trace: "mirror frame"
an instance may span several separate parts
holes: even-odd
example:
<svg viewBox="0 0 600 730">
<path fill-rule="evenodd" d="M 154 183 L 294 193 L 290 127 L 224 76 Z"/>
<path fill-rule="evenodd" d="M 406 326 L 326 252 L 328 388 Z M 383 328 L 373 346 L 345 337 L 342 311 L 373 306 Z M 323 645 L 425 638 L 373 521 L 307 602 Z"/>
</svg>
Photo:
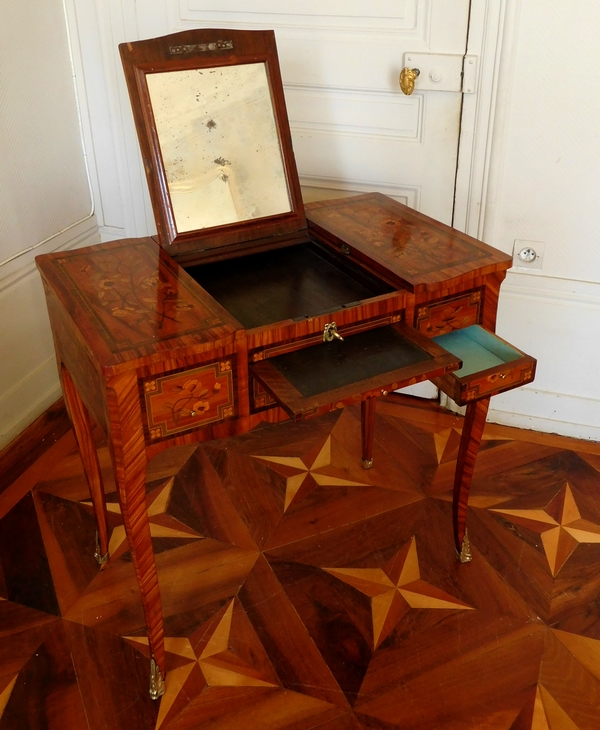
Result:
<svg viewBox="0 0 600 730">
<path fill-rule="evenodd" d="M 182 32 L 148 40 L 120 44 L 119 49 L 123 65 L 160 243 L 172 256 L 189 258 L 201 251 L 288 235 L 307 228 L 293 151 L 274 36 L 274 31 L 249 31 L 210 29 L 202 29 Z M 264 63 L 270 90 L 291 210 L 282 214 L 178 233 L 176 226 L 146 75 L 152 73 L 240 65 L 249 63 Z"/>
</svg>

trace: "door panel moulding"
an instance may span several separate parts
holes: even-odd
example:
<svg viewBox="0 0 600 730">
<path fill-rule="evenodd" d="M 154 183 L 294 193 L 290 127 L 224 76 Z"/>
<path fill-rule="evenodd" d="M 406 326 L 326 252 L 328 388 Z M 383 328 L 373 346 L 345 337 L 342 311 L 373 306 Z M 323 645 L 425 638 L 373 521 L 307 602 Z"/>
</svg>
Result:
<svg viewBox="0 0 600 730">
<path fill-rule="evenodd" d="M 99 225 L 103 240 L 152 234 L 155 230 L 143 169 L 121 76 L 120 64 L 116 50 L 118 43 L 189 28 L 215 26 L 215 22 L 199 11 L 213 0 L 151 0 L 139 4 L 133 0 L 110 0 L 106 4 L 97 0 L 91 5 L 79 0 L 65 0 L 76 8 L 71 21 L 78 24 L 73 33 L 74 43 L 83 41 L 94 25 L 98 28 L 98 48 L 101 52 L 104 77 L 100 85 L 108 100 L 107 109 L 103 113 L 106 123 L 94 123 L 94 139 L 99 133 L 102 145 L 95 155 L 101 155 L 111 137 L 115 168 L 109 179 L 99 170 L 94 171 L 93 188 L 99 202 Z M 295 15 L 281 12 L 281 5 L 266 5 L 274 12 L 241 14 L 243 2 L 232 2 L 226 22 L 222 20 L 218 25 L 234 28 L 252 28 L 249 19 L 254 18 L 256 27 L 278 27 L 270 20 L 283 19 L 287 22 L 277 29 L 281 65 L 286 78 L 294 83 L 294 63 L 295 45 L 313 42 L 323 47 L 326 56 L 345 51 L 347 47 L 368 45 L 374 54 L 389 54 L 395 47 L 399 38 L 418 49 L 425 50 L 430 45 L 433 0 L 408 0 L 394 4 L 392 10 L 383 2 L 379 30 L 355 22 L 356 32 L 339 26 L 318 29 L 316 21 L 312 27 L 293 27 Z M 381 93 L 381 104 L 388 96 L 390 108 L 396 105 L 391 99 L 396 89 L 397 77 L 394 73 L 386 75 L 376 89 L 366 70 L 355 82 L 356 89 L 338 89 L 342 95 L 364 90 Z M 419 144 L 423 111 L 421 99 L 421 110 L 411 112 L 409 139 L 404 121 L 399 130 L 384 123 L 382 130 L 376 123 L 373 130 L 387 137 Z M 356 135 L 365 138 L 371 135 L 370 123 L 361 124 L 354 129 L 345 129 L 346 135 Z M 402 28 L 390 31 L 389 15 L 407 17 Z M 353 8 L 341 10 L 335 5 L 335 14 L 362 13 L 364 4 L 362 0 Z M 328 71 L 324 78 L 324 86 L 336 89 L 336 76 Z M 92 70 L 89 93 L 99 84 Z M 213 3 L 215 9 L 222 12 L 222 5 Z M 303 9 L 304 18 L 312 17 Z M 318 82 L 312 90 L 318 94 Z M 327 15 L 319 7 L 319 15 Z M 368 8 L 370 15 L 378 15 Z M 81 39 L 76 32 L 80 27 Z M 415 113 L 417 134 L 415 139 Z M 118 201 L 114 193 L 118 188 Z M 321 129 L 316 134 L 328 131 Z"/>
<path fill-rule="evenodd" d="M 475 94 L 464 94 L 457 170 L 454 217 L 453 226 L 477 238 L 483 238 L 490 173 L 492 145 L 497 102 L 498 82 L 501 71 L 501 62 L 506 50 L 506 38 L 512 36 L 514 21 L 507 12 L 508 0 L 472 0 L 467 54 L 479 56 L 478 86 Z"/>
<path fill-rule="evenodd" d="M 360 0 L 348 0 L 343 6 L 334 0 L 306 0 L 300 7 L 302 12 L 281 12 L 281 4 L 275 0 L 263 0 L 260 11 L 248 11 L 247 4 L 238 0 L 223 0 L 219 2 L 208 0 L 171 0 L 178 18 L 182 22 L 211 25 L 223 22 L 223 17 L 230 19 L 229 25 L 239 27 L 283 28 L 290 27 L 305 30 L 320 30 L 324 27 L 339 32 L 382 33 L 415 31 L 429 15 L 429 7 L 431 0 L 407 0 L 390 3 L 386 0 L 375 0 L 369 6 L 369 13 L 364 12 L 365 3 Z"/>
<path fill-rule="evenodd" d="M 487 421 L 499 424 L 575 438 L 600 442 L 600 427 L 597 416 L 600 411 L 600 400 L 573 395 L 539 390 L 528 387 L 500 395 L 492 399 Z"/>
<path fill-rule="evenodd" d="M 459 147 L 454 222 L 455 227 L 477 237 L 482 237 L 484 222 L 499 71 L 505 33 L 508 0 L 472 0 L 470 26 L 467 53 L 478 56 L 480 69 L 477 93 L 465 95 L 462 116 L 461 138 Z M 380 33 L 392 38 L 400 32 L 404 39 L 414 36 L 426 41 L 430 36 L 431 1 L 420 3 L 415 3 L 414 22 L 390 32 L 389 23 L 378 28 L 365 26 L 335 28 L 311 27 L 298 22 L 298 18 L 311 16 L 280 13 L 241 13 L 241 4 L 233 2 L 229 10 L 230 19 L 226 24 L 232 28 L 271 27 L 279 30 L 278 36 L 282 39 L 309 35 L 309 31 L 316 33 L 320 41 L 328 34 L 342 43 L 341 36 L 354 32 L 378 34 L 377 42 L 381 42 Z M 211 4 L 203 0 L 188 0 L 179 4 L 172 0 L 171 14 L 177 29 L 212 26 L 215 22 L 202 11 Z M 285 64 L 285 53 L 280 49 L 283 67 Z"/>
<path fill-rule="evenodd" d="M 387 139 L 421 143 L 422 137 L 424 98 L 422 94 L 406 97 L 394 92 L 389 92 L 354 90 L 329 87 L 310 87 L 305 85 L 285 84 L 287 110 L 292 131 L 301 131 L 368 136 Z M 330 100 L 335 100 L 335 112 L 332 116 Z M 368 107 L 364 104 L 368 98 Z"/>
<path fill-rule="evenodd" d="M 303 188 L 337 191 L 356 194 L 372 192 L 380 192 L 413 208 L 418 209 L 420 197 L 420 188 L 413 186 L 391 185 L 386 183 L 374 181 L 354 180 L 306 175 L 300 175 L 300 183 Z"/>
</svg>

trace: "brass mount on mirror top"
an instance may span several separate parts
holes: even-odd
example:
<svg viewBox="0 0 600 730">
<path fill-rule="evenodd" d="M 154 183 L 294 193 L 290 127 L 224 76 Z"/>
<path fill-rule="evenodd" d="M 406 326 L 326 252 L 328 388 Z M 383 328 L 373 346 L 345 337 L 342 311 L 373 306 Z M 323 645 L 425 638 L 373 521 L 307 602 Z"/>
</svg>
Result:
<svg viewBox="0 0 600 730">
<path fill-rule="evenodd" d="M 194 257 L 200 252 L 231 245 L 250 248 L 256 240 L 295 234 L 307 226 L 292 146 L 273 31 L 252 35 L 244 31 L 207 29 L 202 31 L 186 31 L 161 38 L 120 44 L 120 50 L 150 192 L 159 243 L 180 259 Z"/>
<path fill-rule="evenodd" d="M 233 41 L 229 40 L 225 41 L 219 40 L 215 42 L 203 43 L 187 44 L 170 46 L 169 51 L 170 55 L 179 55 L 204 52 L 219 50 L 233 49 L 234 47 Z"/>
</svg>

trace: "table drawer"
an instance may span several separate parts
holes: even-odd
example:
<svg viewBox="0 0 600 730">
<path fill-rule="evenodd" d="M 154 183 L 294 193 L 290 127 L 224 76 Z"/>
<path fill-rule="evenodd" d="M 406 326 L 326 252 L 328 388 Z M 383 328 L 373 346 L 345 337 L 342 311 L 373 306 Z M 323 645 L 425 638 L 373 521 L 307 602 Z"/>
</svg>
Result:
<svg viewBox="0 0 600 730">
<path fill-rule="evenodd" d="M 234 397 L 233 357 L 192 368 L 142 379 L 141 384 L 145 405 L 146 427 L 150 442 L 194 430 L 234 416 Z"/>
<path fill-rule="evenodd" d="M 351 313 L 350 317 L 345 316 L 346 312 L 335 312 L 311 319 L 302 330 L 298 330 L 292 333 L 295 337 L 253 349 L 249 349 L 249 362 L 256 362 L 275 357 L 297 350 L 320 345 L 323 341 L 325 329 L 334 324 L 337 332 L 345 338 L 370 330 L 381 328 L 387 325 L 399 323 L 403 320 L 403 315 L 397 312 L 387 315 L 355 320 Z M 249 335 L 248 342 L 255 343 L 256 339 Z M 282 328 L 277 333 L 281 334 Z"/>
<path fill-rule="evenodd" d="M 536 367 L 536 360 L 477 324 L 467 328 L 449 333 L 433 338 L 436 343 L 461 359 L 463 363 L 461 369 L 441 377 L 434 378 L 433 382 L 459 405 L 464 405 L 470 402 L 506 391 L 533 381 Z"/>
<path fill-rule="evenodd" d="M 250 368 L 252 376 L 257 378 L 280 406 L 293 418 L 297 420 L 347 406 L 384 393 L 444 374 L 459 367 L 460 360 L 405 324 L 401 323 L 365 331 L 340 340 L 325 342 L 251 364 Z"/>
<path fill-rule="evenodd" d="M 418 330 L 429 337 L 439 336 L 460 329 L 477 324 L 481 321 L 482 292 L 480 289 L 420 305 L 415 310 L 415 325 Z"/>
</svg>

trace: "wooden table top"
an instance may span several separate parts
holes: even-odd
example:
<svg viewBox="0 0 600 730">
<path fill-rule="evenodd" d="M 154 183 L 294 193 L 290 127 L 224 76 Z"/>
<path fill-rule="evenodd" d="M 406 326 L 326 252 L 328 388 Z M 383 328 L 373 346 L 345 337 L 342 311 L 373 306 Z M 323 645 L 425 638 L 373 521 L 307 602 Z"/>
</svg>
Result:
<svg viewBox="0 0 600 730">
<path fill-rule="evenodd" d="M 183 354 L 196 354 L 210 348 L 223 347 L 232 343 L 236 332 L 241 331 L 241 325 L 209 295 L 150 238 L 117 241 L 79 249 L 40 256 L 36 261 L 44 280 L 52 288 L 107 374 L 138 366 L 141 359 L 147 364 Z"/>
<path fill-rule="evenodd" d="M 412 209 L 380 193 L 369 193 L 353 197 L 312 203 L 306 206 L 309 227 L 330 240 L 335 237 L 346 243 L 357 260 L 372 261 L 379 272 L 390 275 L 402 286 L 413 292 L 438 289 L 441 285 L 451 286 L 468 276 L 480 276 L 508 269 L 512 264 L 511 256 Z"/>
</svg>

